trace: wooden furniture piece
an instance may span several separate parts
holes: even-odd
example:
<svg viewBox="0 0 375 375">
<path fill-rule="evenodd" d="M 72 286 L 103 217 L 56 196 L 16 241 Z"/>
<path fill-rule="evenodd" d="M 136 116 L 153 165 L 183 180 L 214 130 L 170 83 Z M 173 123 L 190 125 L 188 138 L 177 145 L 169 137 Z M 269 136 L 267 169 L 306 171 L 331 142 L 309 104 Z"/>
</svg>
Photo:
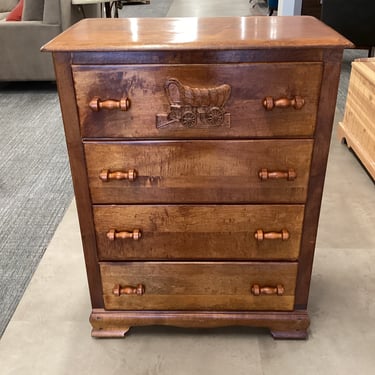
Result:
<svg viewBox="0 0 375 375">
<path fill-rule="evenodd" d="M 343 48 L 350 45 L 348 41 L 316 19 L 309 17 L 227 17 L 223 18 L 106 19 L 84 20 L 46 45 L 43 50 L 53 52 L 54 61 L 76 197 L 93 311 L 90 319 L 95 337 L 123 336 L 131 326 L 150 325 L 172 325 L 184 327 L 212 327 L 232 325 L 245 325 L 269 328 L 276 338 L 306 338 L 309 322 L 307 306 L 315 242 Z"/>
<path fill-rule="evenodd" d="M 323 0 L 321 15 L 321 20 L 328 25 L 343 35 L 355 44 L 356 48 L 364 49 L 368 49 L 368 53 L 369 57 L 375 55 L 375 24 L 374 20 L 375 8 L 375 2 L 372 0 L 358 0 L 354 1 L 332 0 Z"/>
<path fill-rule="evenodd" d="M 338 137 L 342 140 L 346 140 L 348 147 L 352 149 L 359 158 L 372 178 L 375 180 L 375 121 L 374 117 L 375 109 L 375 58 L 367 58 L 365 59 L 357 59 L 352 63 L 352 67 L 349 84 L 348 92 L 343 121 L 339 123 L 338 132 Z"/>
<path fill-rule="evenodd" d="M 301 13 L 303 15 L 310 15 L 320 19 L 321 15 L 321 0 L 302 0 Z"/>
</svg>

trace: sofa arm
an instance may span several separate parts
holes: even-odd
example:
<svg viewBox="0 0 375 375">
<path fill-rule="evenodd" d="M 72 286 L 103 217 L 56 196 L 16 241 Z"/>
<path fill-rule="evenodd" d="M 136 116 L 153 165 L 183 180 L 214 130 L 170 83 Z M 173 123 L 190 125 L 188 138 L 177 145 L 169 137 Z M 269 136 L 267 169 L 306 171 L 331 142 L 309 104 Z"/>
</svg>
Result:
<svg viewBox="0 0 375 375">
<path fill-rule="evenodd" d="M 42 46 L 60 33 L 60 25 L 48 25 L 44 24 L 40 21 L 22 21 L 20 22 L 0 22 L 0 43 L 1 47 L 0 62 L 0 81 L 48 80 L 54 80 L 54 72 L 51 58 L 48 54 L 44 54 L 39 51 Z"/>
</svg>

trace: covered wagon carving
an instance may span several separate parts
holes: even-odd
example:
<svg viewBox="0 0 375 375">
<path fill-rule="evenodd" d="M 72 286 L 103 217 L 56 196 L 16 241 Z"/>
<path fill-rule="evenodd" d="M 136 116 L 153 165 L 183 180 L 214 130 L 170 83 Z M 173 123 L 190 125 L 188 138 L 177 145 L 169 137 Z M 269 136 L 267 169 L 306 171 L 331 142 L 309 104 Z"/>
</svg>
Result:
<svg viewBox="0 0 375 375">
<path fill-rule="evenodd" d="M 162 128 L 175 125 L 191 128 L 197 127 L 202 128 L 226 126 L 230 126 L 230 113 L 226 112 L 224 107 L 231 93 L 231 88 L 228 84 L 224 84 L 214 87 L 207 87 L 197 88 L 184 85 L 176 78 L 169 78 L 165 84 L 165 90 L 169 105 L 169 113 L 157 114 L 156 123 L 157 128 Z"/>
</svg>

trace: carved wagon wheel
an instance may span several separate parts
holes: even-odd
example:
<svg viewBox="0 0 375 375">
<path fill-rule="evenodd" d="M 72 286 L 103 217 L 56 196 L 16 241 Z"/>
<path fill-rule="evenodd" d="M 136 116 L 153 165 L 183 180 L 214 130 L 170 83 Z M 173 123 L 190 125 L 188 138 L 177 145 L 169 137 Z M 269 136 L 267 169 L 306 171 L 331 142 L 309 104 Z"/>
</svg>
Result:
<svg viewBox="0 0 375 375">
<path fill-rule="evenodd" d="M 219 126 L 223 123 L 224 119 L 224 111 L 217 107 L 213 107 L 212 106 L 206 115 L 206 120 L 209 125 L 214 126 Z"/>
<path fill-rule="evenodd" d="M 195 113 L 191 111 L 187 111 L 182 114 L 181 121 L 182 125 L 186 127 L 193 127 L 196 123 L 197 119 Z"/>
</svg>

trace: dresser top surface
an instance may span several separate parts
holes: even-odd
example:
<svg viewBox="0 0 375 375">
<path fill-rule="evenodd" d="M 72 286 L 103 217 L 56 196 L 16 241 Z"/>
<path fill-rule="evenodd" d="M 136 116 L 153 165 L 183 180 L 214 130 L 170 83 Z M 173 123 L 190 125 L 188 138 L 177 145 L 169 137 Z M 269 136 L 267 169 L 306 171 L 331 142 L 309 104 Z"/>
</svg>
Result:
<svg viewBox="0 0 375 375">
<path fill-rule="evenodd" d="M 249 17 L 230 17 L 198 18 L 194 17 L 178 18 L 130 18 L 108 19 L 86 19 L 79 22 L 42 47 L 42 51 L 140 51 L 183 50 L 224 50 L 270 48 L 291 48 L 312 47 L 343 48 L 350 47 L 351 43 L 339 34 L 315 18 L 303 16 L 277 17 L 253 16 Z"/>
</svg>

